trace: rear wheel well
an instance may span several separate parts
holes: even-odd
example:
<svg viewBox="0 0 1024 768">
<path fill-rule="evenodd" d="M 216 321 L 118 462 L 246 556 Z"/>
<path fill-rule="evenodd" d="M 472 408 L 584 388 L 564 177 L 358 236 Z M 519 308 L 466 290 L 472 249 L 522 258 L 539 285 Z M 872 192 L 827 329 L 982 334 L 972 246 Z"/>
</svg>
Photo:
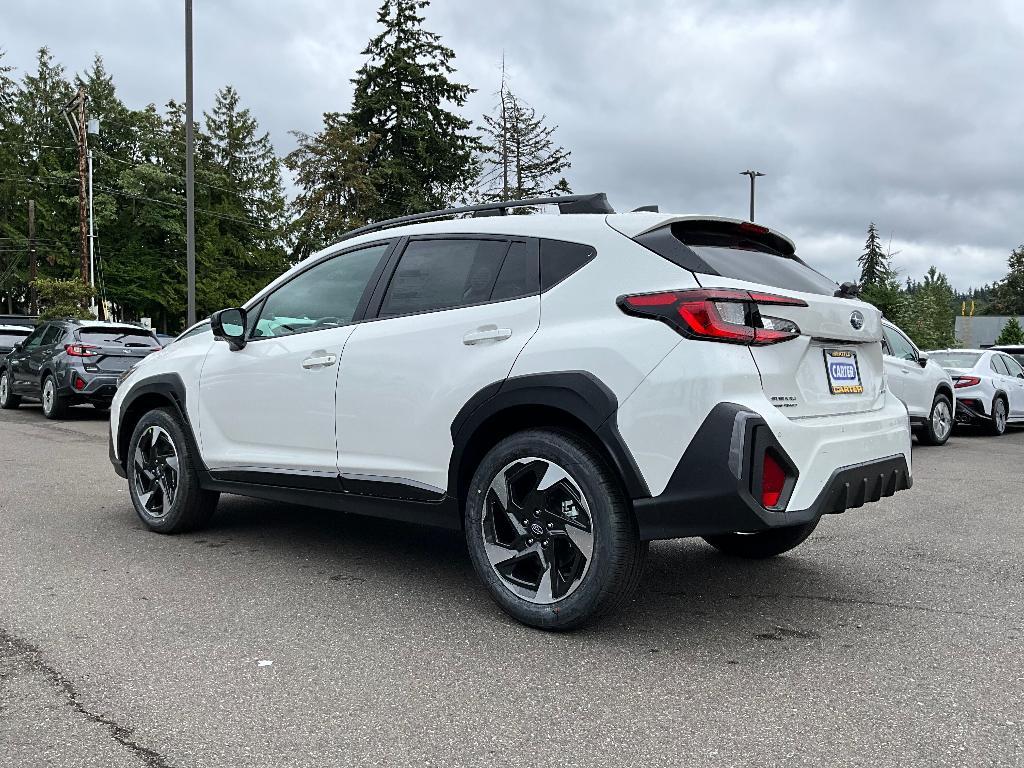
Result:
<svg viewBox="0 0 1024 768">
<path fill-rule="evenodd" d="M 566 411 L 552 406 L 531 404 L 512 406 L 495 413 L 479 425 L 464 446 L 455 472 L 454 485 L 457 499 L 462 510 L 474 472 L 486 453 L 499 442 L 510 435 L 530 429 L 558 429 L 570 432 L 586 442 L 600 455 L 621 486 L 625 485 L 614 461 L 602 441 L 585 422 Z"/>
</svg>

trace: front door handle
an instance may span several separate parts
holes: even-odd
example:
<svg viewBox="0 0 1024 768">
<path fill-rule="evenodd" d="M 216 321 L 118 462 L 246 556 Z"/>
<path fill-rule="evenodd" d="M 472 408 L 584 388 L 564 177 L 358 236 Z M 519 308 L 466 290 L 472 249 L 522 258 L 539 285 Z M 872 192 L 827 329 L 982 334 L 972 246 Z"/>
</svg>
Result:
<svg viewBox="0 0 1024 768">
<path fill-rule="evenodd" d="M 302 367 L 306 369 L 317 369 L 331 366 L 335 364 L 337 360 L 337 355 L 320 350 L 309 357 L 302 361 Z"/>
<path fill-rule="evenodd" d="M 473 345 L 488 341 L 501 341 L 509 339 L 512 335 L 512 330 L 508 328 L 500 328 L 495 325 L 487 325 L 466 333 L 463 337 L 463 343 L 467 345 Z"/>
</svg>

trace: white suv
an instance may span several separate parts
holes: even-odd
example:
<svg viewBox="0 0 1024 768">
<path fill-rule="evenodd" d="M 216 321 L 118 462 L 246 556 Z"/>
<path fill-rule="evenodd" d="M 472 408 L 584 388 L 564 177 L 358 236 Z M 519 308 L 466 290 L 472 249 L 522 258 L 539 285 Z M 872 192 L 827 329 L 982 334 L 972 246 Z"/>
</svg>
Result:
<svg viewBox="0 0 1024 768">
<path fill-rule="evenodd" d="M 790 240 L 762 226 L 727 219 L 642 212 L 615 215 L 603 194 L 477 206 L 407 217 L 366 227 L 290 269 L 243 306 L 213 314 L 209 333 L 199 329 L 146 359 L 125 376 L 112 406 L 110 459 L 128 484 L 137 515 L 154 531 L 169 533 L 196 528 L 208 520 L 222 492 L 462 529 L 477 572 L 500 607 L 522 622 L 547 629 L 569 629 L 625 601 L 638 581 L 649 540 L 699 536 L 731 556 L 766 557 L 787 551 L 808 538 L 822 514 L 843 512 L 910 487 L 910 437 L 906 409 L 884 385 L 880 314 L 800 261 Z M 507 209 L 556 202 L 563 215 L 506 216 Z"/>
<path fill-rule="evenodd" d="M 946 444 L 953 430 L 956 410 L 956 397 L 952 378 L 945 369 L 923 352 L 896 326 L 883 319 L 883 350 L 884 368 L 889 388 L 906 405 L 912 427 L 921 442 L 936 446 Z"/>
</svg>

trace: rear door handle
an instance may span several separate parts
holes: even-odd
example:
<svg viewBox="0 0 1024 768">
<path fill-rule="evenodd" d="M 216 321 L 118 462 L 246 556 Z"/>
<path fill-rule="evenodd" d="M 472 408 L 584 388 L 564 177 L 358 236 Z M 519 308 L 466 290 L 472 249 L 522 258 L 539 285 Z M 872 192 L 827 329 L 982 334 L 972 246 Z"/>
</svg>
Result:
<svg viewBox="0 0 1024 768">
<path fill-rule="evenodd" d="M 474 331 L 468 332 L 463 336 L 463 343 L 467 345 L 473 345 L 488 341 L 501 341 L 509 339 L 512 334 L 512 330 L 508 328 L 500 328 L 495 325 L 490 325 L 486 326 L 482 326 Z"/>
<path fill-rule="evenodd" d="M 315 369 L 332 366 L 337 360 L 337 356 L 323 351 L 318 352 L 302 361 L 302 367 L 306 369 Z"/>
</svg>

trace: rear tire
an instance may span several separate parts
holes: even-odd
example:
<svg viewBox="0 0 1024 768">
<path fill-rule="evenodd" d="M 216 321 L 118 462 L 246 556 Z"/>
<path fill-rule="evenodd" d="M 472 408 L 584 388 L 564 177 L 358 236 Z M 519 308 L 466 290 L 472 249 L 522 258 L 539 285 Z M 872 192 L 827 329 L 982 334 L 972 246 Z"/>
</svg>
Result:
<svg viewBox="0 0 1024 768">
<path fill-rule="evenodd" d="M 130 494 L 136 512 L 144 524 L 155 533 L 173 534 L 194 530 L 206 525 L 216 509 L 219 493 L 201 489 L 196 468 L 197 462 L 184 431 L 175 414 L 168 409 L 156 409 L 144 414 L 134 429 L 125 461 Z"/>
<path fill-rule="evenodd" d="M 992 418 L 987 425 L 989 433 L 994 436 L 1001 436 L 1006 432 L 1007 424 L 1007 404 L 1005 399 L 1001 396 L 997 395 L 992 404 Z"/>
<path fill-rule="evenodd" d="M 526 625 L 547 630 L 573 630 L 621 606 L 630 598 L 640 579 L 648 545 L 640 540 L 631 510 L 617 477 L 599 453 L 578 436 L 565 430 L 538 430 L 520 432 L 503 439 L 486 454 L 474 473 L 466 501 L 465 532 L 473 566 L 494 600 L 506 613 Z"/>
<path fill-rule="evenodd" d="M 66 418 L 68 405 L 67 400 L 59 394 L 55 378 L 52 374 L 47 374 L 44 378 L 41 387 L 41 399 L 43 414 L 47 419 L 56 420 L 60 420 Z"/>
<path fill-rule="evenodd" d="M 820 518 L 816 518 L 810 522 L 802 525 L 783 527 L 749 534 L 733 533 L 702 537 L 707 543 L 727 555 L 750 559 L 761 559 L 773 557 L 791 550 L 798 546 L 808 538 L 818 525 Z"/>
<path fill-rule="evenodd" d="M 15 409 L 21 404 L 21 397 L 13 393 L 13 385 L 9 371 L 5 369 L 4 371 L 0 372 L 0 409 Z"/>
<path fill-rule="evenodd" d="M 946 443 L 951 435 L 954 421 L 953 406 L 948 396 L 944 394 L 937 394 L 934 399 L 927 422 L 920 431 L 919 438 L 922 443 L 932 446 L 940 446 Z"/>
</svg>

